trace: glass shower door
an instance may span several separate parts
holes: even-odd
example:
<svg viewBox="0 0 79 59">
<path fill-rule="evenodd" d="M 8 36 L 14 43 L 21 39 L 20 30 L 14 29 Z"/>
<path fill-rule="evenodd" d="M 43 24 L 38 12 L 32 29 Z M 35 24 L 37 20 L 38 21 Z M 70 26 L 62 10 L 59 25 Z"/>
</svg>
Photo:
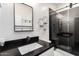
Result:
<svg viewBox="0 0 79 59">
<path fill-rule="evenodd" d="M 59 29 L 61 26 L 61 29 L 58 34 L 59 40 L 59 48 L 69 51 L 73 50 L 72 49 L 70 43 L 70 38 L 72 35 L 72 33 L 70 32 L 70 28 L 69 24 L 70 26 L 69 20 L 69 16 L 70 8 L 68 6 L 68 9 L 64 11 L 60 12 L 59 12 L 57 16 L 62 18 L 59 18 L 59 23 L 62 23 L 58 25 L 60 26 Z"/>
</svg>

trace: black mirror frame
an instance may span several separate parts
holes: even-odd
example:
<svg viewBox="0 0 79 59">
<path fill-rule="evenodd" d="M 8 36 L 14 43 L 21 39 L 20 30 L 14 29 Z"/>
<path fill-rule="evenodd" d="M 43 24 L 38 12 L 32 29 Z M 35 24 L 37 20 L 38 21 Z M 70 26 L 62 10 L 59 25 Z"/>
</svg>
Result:
<svg viewBox="0 0 79 59">
<path fill-rule="evenodd" d="M 32 8 L 32 30 L 28 30 L 16 31 L 15 28 L 16 30 L 15 25 L 15 3 L 13 4 L 14 8 L 13 7 L 14 11 L 14 32 L 29 32 L 33 31 L 33 7 L 30 6 L 24 3 L 20 3 L 26 5 Z"/>
</svg>

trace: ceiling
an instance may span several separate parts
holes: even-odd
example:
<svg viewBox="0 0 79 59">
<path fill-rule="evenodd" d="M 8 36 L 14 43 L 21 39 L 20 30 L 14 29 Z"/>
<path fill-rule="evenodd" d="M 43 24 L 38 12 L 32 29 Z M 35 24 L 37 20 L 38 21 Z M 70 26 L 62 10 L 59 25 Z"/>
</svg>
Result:
<svg viewBox="0 0 79 59">
<path fill-rule="evenodd" d="M 68 3 L 29 3 L 28 5 L 33 6 L 31 7 L 36 7 L 40 6 L 38 7 L 42 6 L 50 8 L 54 10 L 61 9 L 59 8 L 65 7 L 63 6 L 70 4 Z"/>
</svg>

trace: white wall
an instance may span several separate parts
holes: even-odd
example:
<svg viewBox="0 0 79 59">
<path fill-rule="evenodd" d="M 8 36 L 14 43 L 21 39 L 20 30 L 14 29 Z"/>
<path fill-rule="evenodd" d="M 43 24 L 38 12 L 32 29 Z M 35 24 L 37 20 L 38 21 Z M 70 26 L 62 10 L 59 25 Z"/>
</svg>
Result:
<svg viewBox="0 0 79 59">
<path fill-rule="evenodd" d="M 12 40 L 26 37 L 27 36 L 38 36 L 39 35 L 41 40 L 44 40 L 49 42 L 49 24 L 48 26 L 49 22 L 49 14 L 48 7 L 44 6 L 42 5 L 44 4 L 39 4 L 34 7 L 33 8 L 33 19 L 34 17 L 33 21 L 34 27 L 34 31 L 32 32 L 14 32 L 14 13 L 13 4 L 7 3 L 2 3 L 1 6 L 3 7 L 0 7 L 0 38 L 6 38 L 6 40 Z M 45 32 L 41 29 L 39 28 L 38 23 L 39 18 L 43 18 L 41 17 L 46 16 L 47 21 L 48 19 L 47 23 L 48 23 L 46 28 L 47 28 L 46 32 Z"/>
<path fill-rule="evenodd" d="M 33 7 L 34 9 L 34 19 L 36 23 L 37 21 L 36 26 L 35 24 L 38 34 L 39 35 L 41 40 L 48 41 L 49 43 L 49 11 L 48 7 L 44 4 L 42 3 L 40 3 Z M 46 17 L 47 22 L 47 26 L 46 29 L 48 30 L 44 31 L 43 30 L 43 29 L 39 27 L 38 22 L 40 19 L 40 18 L 44 18 L 42 17 Z"/>
<path fill-rule="evenodd" d="M 1 4 L 2 7 L 0 7 L 0 38 L 6 38 L 6 40 L 14 40 L 15 39 L 23 38 L 27 36 L 38 36 L 38 34 L 36 34 L 36 31 L 33 31 L 33 32 L 14 32 L 14 8 L 13 8 L 13 4 L 9 4 L 9 3 L 7 4 L 6 3 L 3 3 Z M 34 20 L 34 25 L 36 24 L 35 20 Z M 34 26 L 34 28 L 37 28 Z M 36 29 L 35 30 L 36 30 Z"/>
</svg>

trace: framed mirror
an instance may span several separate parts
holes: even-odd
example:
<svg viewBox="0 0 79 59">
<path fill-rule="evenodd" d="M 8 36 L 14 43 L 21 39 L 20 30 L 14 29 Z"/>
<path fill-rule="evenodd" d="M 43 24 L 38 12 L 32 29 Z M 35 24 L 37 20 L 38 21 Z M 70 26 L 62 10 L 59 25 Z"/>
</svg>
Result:
<svg viewBox="0 0 79 59">
<path fill-rule="evenodd" d="M 21 32 L 25 31 L 23 32 L 28 31 L 33 31 L 33 8 L 30 6 L 26 4 L 22 3 L 15 3 L 14 6 L 14 18 L 15 16 L 14 25 L 14 31 L 16 32 L 18 32 L 21 31 L 19 32 L 23 31 Z"/>
</svg>

